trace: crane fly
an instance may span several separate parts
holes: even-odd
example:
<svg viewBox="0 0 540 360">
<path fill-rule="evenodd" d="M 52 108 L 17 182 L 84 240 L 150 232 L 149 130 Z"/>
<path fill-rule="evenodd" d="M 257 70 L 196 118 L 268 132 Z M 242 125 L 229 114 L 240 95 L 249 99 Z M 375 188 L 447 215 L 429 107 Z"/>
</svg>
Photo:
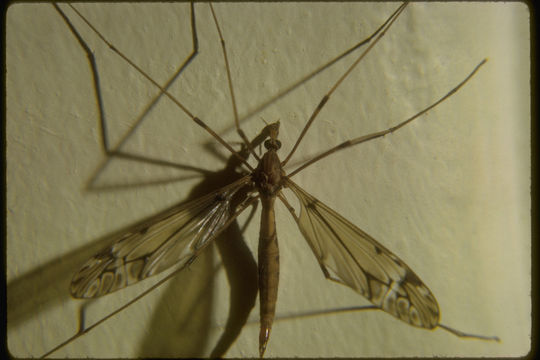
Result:
<svg viewBox="0 0 540 360">
<path fill-rule="evenodd" d="M 139 299 L 191 264 L 243 211 L 260 202 L 262 208 L 258 252 L 260 308 L 259 354 L 263 356 L 269 341 L 278 297 L 279 265 L 278 237 L 273 206 L 277 199 L 285 205 L 314 254 L 325 277 L 347 286 L 370 301 L 377 308 L 412 326 L 427 329 L 442 328 L 458 336 L 490 340 L 499 340 L 495 337 L 467 334 L 439 323 L 440 311 L 434 295 L 416 274 L 398 257 L 372 237 L 300 187 L 292 178 L 307 167 L 336 152 L 392 133 L 407 125 L 454 94 L 486 63 L 484 59 L 450 91 L 428 106 L 390 128 L 348 140 L 323 152 L 302 164 L 287 174 L 284 169 L 291 159 L 320 112 L 330 100 L 334 92 L 385 34 L 407 7 L 404 2 L 365 43 L 366 47 L 345 72 L 332 84 L 311 115 L 292 149 L 282 160 L 278 154 L 281 144 L 278 138 L 280 125 L 279 121 L 268 124 L 254 140 L 250 141 L 241 128 L 236 108 L 233 83 L 227 58 L 227 50 L 214 8 L 210 6 L 221 42 L 231 100 L 234 110 L 236 130 L 243 142 L 243 151 L 237 151 L 165 88 L 155 82 L 96 31 L 99 36 L 120 56 L 145 77 L 199 126 L 220 142 L 247 171 L 245 176 L 196 200 L 169 209 L 134 226 L 119 236 L 115 242 L 89 259 L 73 277 L 70 288 L 71 295 L 76 298 L 96 298 L 119 290 L 175 266 L 177 270 L 143 293 L 105 318 L 104 321 Z M 300 211 L 296 210 L 282 193 L 288 188 L 300 204 Z M 100 322 L 82 330 L 66 343 L 94 328 Z M 258 161 L 258 166 L 252 166 L 247 160 L 250 155 Z M 69 21 L 57 4 L 54 5 L 69 26 Z M 256 150 L 261 144 L 266 150 L 261 157 Z M 59 348 L 62 344 L 43 356 L 47 356 Z"/>
</svg>

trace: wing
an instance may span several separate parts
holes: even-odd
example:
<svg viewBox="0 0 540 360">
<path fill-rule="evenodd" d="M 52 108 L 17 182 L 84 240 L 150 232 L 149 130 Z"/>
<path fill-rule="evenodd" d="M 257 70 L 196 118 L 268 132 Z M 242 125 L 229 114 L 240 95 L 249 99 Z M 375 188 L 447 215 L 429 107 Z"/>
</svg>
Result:
<svg viewBox="0 0 540 360">
<path fill-rule="evenodd" d="M 190 264 L 202 249 L 206 247 L 239 213 L 231 203 L 235 195 L 251 181 L 247 176 L 235 182 L 191 202 L 173 207 L 133 227 L 111 245 L 90 259 L 73 277 L 70 288 L 71 294 L 77 298 L 92 298 L 101 296 L 135 283 L 160 272 L 176 264 L 180 266 Z"/>
<path fill-rule="evenodd" d="M 295 216 L 293 209 L 289 208 L 306 240 L 315 254 L 326 277 L 330 279 L 348 286 L 365 297 L 376 306 L 410 325 L 430 329 L 439 325 L 439 310 L 437 302 L 429 289 L 405 263 L 366 233 L 306 192 L 289 179 L 287 185 L 300 200 L 301 208 L 300 217 Z"/>
</svg>

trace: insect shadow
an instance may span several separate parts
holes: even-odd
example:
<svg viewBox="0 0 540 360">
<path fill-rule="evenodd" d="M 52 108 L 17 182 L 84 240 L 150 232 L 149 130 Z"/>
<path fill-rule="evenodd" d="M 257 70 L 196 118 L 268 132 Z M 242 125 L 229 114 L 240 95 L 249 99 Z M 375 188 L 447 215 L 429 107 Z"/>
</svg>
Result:
<svg viewBox="0 0 540 360">
<path fill-rule="evenodd" d="M 192 200 L 230 183 L 241 176 L 236 170 L 240 162 L 233 156 L 226 158 L 214 149 L 213 143 L 204 143 L 203 148 L 222 160 L 227 165 L 221 170 L 216 172 L 175 162 L 170 162 L 127 152 L 121 150 L 162 97 L 163 93 L 156 95 L 143 110 L 116 146 L 111 147 L 108 135 L 106 115 L 101 98 L 98 68 L 94 60 L 90 60 L 99 114 L 100 137 L 104 160 L 96 169 L 85 185 L 84 191 L 93 192 L 118 191 L 141 187 L 162 185 L 202 176 L 201 182 L 192 189 L 185 202 Z M 138 351 L 141 356 L 203 356 L 203 350 L 207 347 L 208 335 L 211 328 L 212 280 L 217 270 L 213 266 L 213 251 L 207 251 L 198 258 L 197 263 L 202 264 L 195 273 L 195 267 L 178 275 L 168 286 L 153 314 L 149 330 Z M 92 241 L 85 245 L 62 255 L 11 281 L 7 286 L 9 326 L 16 326 L 47 308 L 58 306 L 71 298 L 67 290 L 72 276 L 84 261 L 112 242 L 118 235 L 126 232 L 130 225 Z M 241 226 L 235 221 L 215 241 L 230 287 L 230 305 L 228 319 L 220 339 L 212 350 L 211 357 L 223 356 L 242 330 L 255 303 L 257 292 L 257 265 L 243 238 Z M 125 181 L 103 184 L 99 181 L 101 174 L 118 158 L 143 163 L 173 168 L 184 172 L 180 175 L 148 181 Z M 247 121 L 266 108 L 332 65 L 366 44 L 377 32 L 346 50 L 339 55 L 295 80 L 287 87 L 257 106 L 253 111 L 241 117 L 239 121 Z M 198 55 L 198 43 L 193 4 L 190 15 L 194 48 L 163 87 L 167 90 Z M 87 54 L 91 52 L 75 28 L 59 8 L 54 5 Z M 178 311 L 172 318 L 165 304 L 173 300 Z M 169 337 L 163 337 L 159 330 L 165 328 L 178 330 Z M 84 307 L 81 311 L 79 328 L 84 328 Z M 259 141 L 253 139 L 253 148 Z M 187 291 L 187 286 L 193 287 Z"/>
</svg>

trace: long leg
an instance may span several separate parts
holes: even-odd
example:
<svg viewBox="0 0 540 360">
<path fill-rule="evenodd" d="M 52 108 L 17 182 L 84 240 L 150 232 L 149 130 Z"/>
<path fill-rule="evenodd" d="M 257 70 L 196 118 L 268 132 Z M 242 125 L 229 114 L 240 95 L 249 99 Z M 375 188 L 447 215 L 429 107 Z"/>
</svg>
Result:
<svg viewBox="0 0 540 360">
<path fill-rule="evenodd" d="M 109 160 L 109 157 L 117 157 L 164 166 L 194 171 L 201 173 L 208 173 L 203 169 L 198 167 L 188 166 L 139 155 L 128 153 L 120 150 L 125 143 L 141 124 L 143 120 L 150 111 L 162 97 L 163 93 L 157 94 L 145 108 L 128 132 L 127 131 L 116 145 L 111 145 L 108 134 L 108 128 L 106 115 L 100 87 L 99 73 L 94 54 L 69 19 L 56 3 L 52 5 L 61 16 L 69 28 L 71 32 L 76 38 L 79 44 L 86 54 L 92 75 L 94 92 L 97 104 L 98 116 L 98 123 L 102 149 L 107 158 L 98 168 L 88 182 L 87 189 L 92 190 L 98 189 L 95 183 L 100 173 L 105 167 Z M 194 8 L 192 3 L 190 14 L 190 18 L 192 34 L 192 51 L 177 70 L 162 87 L 167 89 L 174 83 L 179 76 L 198 54 L 198 39 L 196 29 Z M 155 181 L 150 183 L 162 183 L 166 181 Z M 107 186 L 108 189 L 115 186 Z"/>
<path fill-rule="evenodd" d="M 327 61 L 322 65 L 296 80 L 282 91 L 271 97 L 260 105 L 246 114 L 239 118 L 240 122 L 245 120 L 260 112 L 277 101 L 285 97 L 300 86 L 306 83 L 336 63 L 340 61 L 370 42 L 383 30 L 392 18 L 391 16 L 378 28 L 370 35 L 366 38 L 345 50 L 335 57 Z"/>
<path fill-rule="evenodd" d="M 128 58 L 111 43 L 74 7 L 70 3 L 69 5 L 75 12 L 110 49 L 119 56 L 145 78 L 156 87 L 198 125 L 201 127 L 211 135 L 243 163 L 249 170 L 253 170 L 252 166 L 235 151 L 230 144 L 229 144 L 202 120 L 196 116 L 174 96 L 165 88 L 159 84 L 135 63 Z"/>
<path fill-rule="evenodd" d="M 227 53 L 225 41 L 212 4 L 210 3 L 210 7 L 219 36 L 228 80 L 229 91 L 231 98 L 232 107 L 236 130 L 239 135 L 247 146 L 251 154 L 260 162 L 260 158 L 252 148 L 248 139 L 243 130 L 241 129 L 236 100 Z M 297 85 L 301 84 L 336 62 L 362 46 L 371 42 L 371 40 L 381 33 L 380 38 L 389 26 L 399 14 L 406 4 L 399 8 L 372 34 L 334 59 L 328 62 L 320 68 L 309 74 L 299 82 L 285 91 L 280 97 L 285 95 L 294 89 Z M 323 102 L 312 116 L 309 121 L 293 149 L 284 163 L 285 164 L 292 155 L 305 133 L 324 104 Z M 363 57 L 369 50 L 368 48 L 342 77 L 338 81 L 333 87 L 327 95 L 328 98 L 341 82 Z M 371 49 L 378 39 L 370 46 Z M 277 98 L 272 100 L 274 102 Z"/>
<path fill-rule="evenodd" d="M 466 82 L 472 78 L 479 68 L 487 62 L 487 58 L 480 62 L 468 76 L 455 87 L 445 95 L 435 102 L 406 120 L 391 128 L 359 137 L 346 141 L 322 153 L 300 166 L 289 174 L 290 177 L 316 162 L 335 152 L 376 138 L 384 136 L 397 130 L 403 127 L 441 103 L 458 91 Z"/>
<path fill-rule="evenodd" d="M 249 140 L 240 126 L 237 106 L 231 74 L 227 53 L 225 41 L 222 34 L 214 9 L 211 3 L 209 4 L 214 21 L 220 40 L 227 76 L 228 85 L 231 101 L 236 130 L 238 134 L 241 138 L 251 154 L 254 156 L 257 161 L 260 161 L 260 157 L 256 153 L 252 147 Z"/>
<path fill-rule="evenodd" d="M 135 124 L 122 138 L 114 147 L 110 145 L 108 134 L 108 129 L 105 112 L 100 90 L 99 73 L 94 55 L 90 48 L 65 14 L 56 3 L 52 3 L 54 7 L 61 16 L 74 35 L 87 56 L 92 74 L 93 80 L 93 85 L 98 107 L 98 113 L 103 152 L 109 155 L 116 154 L 129 137 L 137 128 L 141 124 L 142 120 L 151 109 L 163 96 L 162 92 L 158 93 L 156 97 L 145 107 L 145 109 L 135 122 Z M 198 55 L 199 47 L 196 26 L 196 18 L 193 3 L 191 3 L 190 12 L 190 19 L 192 35 L 192 51 L 187 57 L 177 70 L 162 87 L 168 90 L 184 70 L 193 60 Z"/>
<path fill-rule="evenodd" d="M 356 60 L 335 83 L 324 97 L 323 97 L 310 117 L 292 149 L 285 159 L 282 162 L 282 168 L 286 165 L 298 147 L 301 141 L 316 118 L 327 102 L 330 98 L 332 94 L 354 69 L 360 62 L 386 33 L 386 32 L 392 25 L 402 12 L 408 3 L 405 2 L 393 13 L 383 25 L 382 31 L 379 34 L 373 41 L 362 53 Z"/>
</svg>

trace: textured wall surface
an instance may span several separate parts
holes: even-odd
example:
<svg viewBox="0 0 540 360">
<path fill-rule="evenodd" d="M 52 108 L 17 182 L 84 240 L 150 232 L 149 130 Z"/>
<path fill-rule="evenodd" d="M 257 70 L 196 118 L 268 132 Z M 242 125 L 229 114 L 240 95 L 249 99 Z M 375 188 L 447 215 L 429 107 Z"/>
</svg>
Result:
<svg viewBox="0 0 540 360">
<path fill-rule="evenodd" d="M 429 3 L 411 4 L 375 48 L 334 93 L 286 170 L 343 140 L 391 127 L 437 100 L 465 78 L 483 58 L 490 58 L 476 76 L 453 97 L 395 134 L 337 153 L 295 176 L 294 181 L 375 238 L 405 261 L 434 293 L 441 307 L 441 323 L 467 332 L 500 336 L 502 343 L 460 339 L 440 329 L 429 331 L 413 328 L 380 311 L 361 311 L 276 321 L 266 356 L 517 356 L 528 352 L 530 328 L 530 160 L 529 21 L 527 8 L 521 3 Z M 67 290 L 73 272 L 103 246 L 101 238 L 183 200 L 202 178 L 197 172 L 118 159 L 106 159 L 102 151 L 92 78 L 85 55 L 59 15 L 50 4 L 15 4 L 7 12 L 7 203 L 8 347 L 15 357 L 39 356 L 78 331 L 77 309 L 83 301 L 71 299 Z M 288 152 L 317 103 L 360 52 L 356 52 L 288 93 L 287 89 L 377 29 L 399 4 L 395 3 L 273 4 L 216 4 L 215 9 L 227 44 L 239 115 L 248 138 L 256 135 L 266 122 L 281 121 L 282 159 Z M 178 278 L 58 352 L 57 356 L 86 357 L 207 356 L 213 351 L 229 317 L 230 289 L 219 254 L 213 247 Z M 76 5 L 110 41 L 162 85 L 192 51 L 188 5 Z M 285 207 L 279 204 L 277 219 L 282 265 L 277 317 L 319 310 L 368 305 L 367 301 L 349 289 L 325 280 L 315 259 Z M 200 53 L 169 90 L 191 111 L 228 140 L 237 141 L 219 39 L 207 4 L 195 5 Z M 167 99 L 161 99 L 120 149 L 125 152 L 215 171 L 224 165 L 209 149 L 217 149 L 224 158 L 230 156 L 218 146 L 204 147 L 212 138 Z M 116 146 L 159 91 L 111 52 L 66 6 L 62 6 L 96 55 L 111 145 Z M 257 356 L 258 303 L 248 322 L 225 356 Z M 148 286 L 144 283 L 91 303 L 87 308 L 87 326 Z M 259 221 L 256 216 L 245 231 L 245 240 L 256 255 Z M 157 181 L 158 185 L 132 185 Z"/>
</svg>

